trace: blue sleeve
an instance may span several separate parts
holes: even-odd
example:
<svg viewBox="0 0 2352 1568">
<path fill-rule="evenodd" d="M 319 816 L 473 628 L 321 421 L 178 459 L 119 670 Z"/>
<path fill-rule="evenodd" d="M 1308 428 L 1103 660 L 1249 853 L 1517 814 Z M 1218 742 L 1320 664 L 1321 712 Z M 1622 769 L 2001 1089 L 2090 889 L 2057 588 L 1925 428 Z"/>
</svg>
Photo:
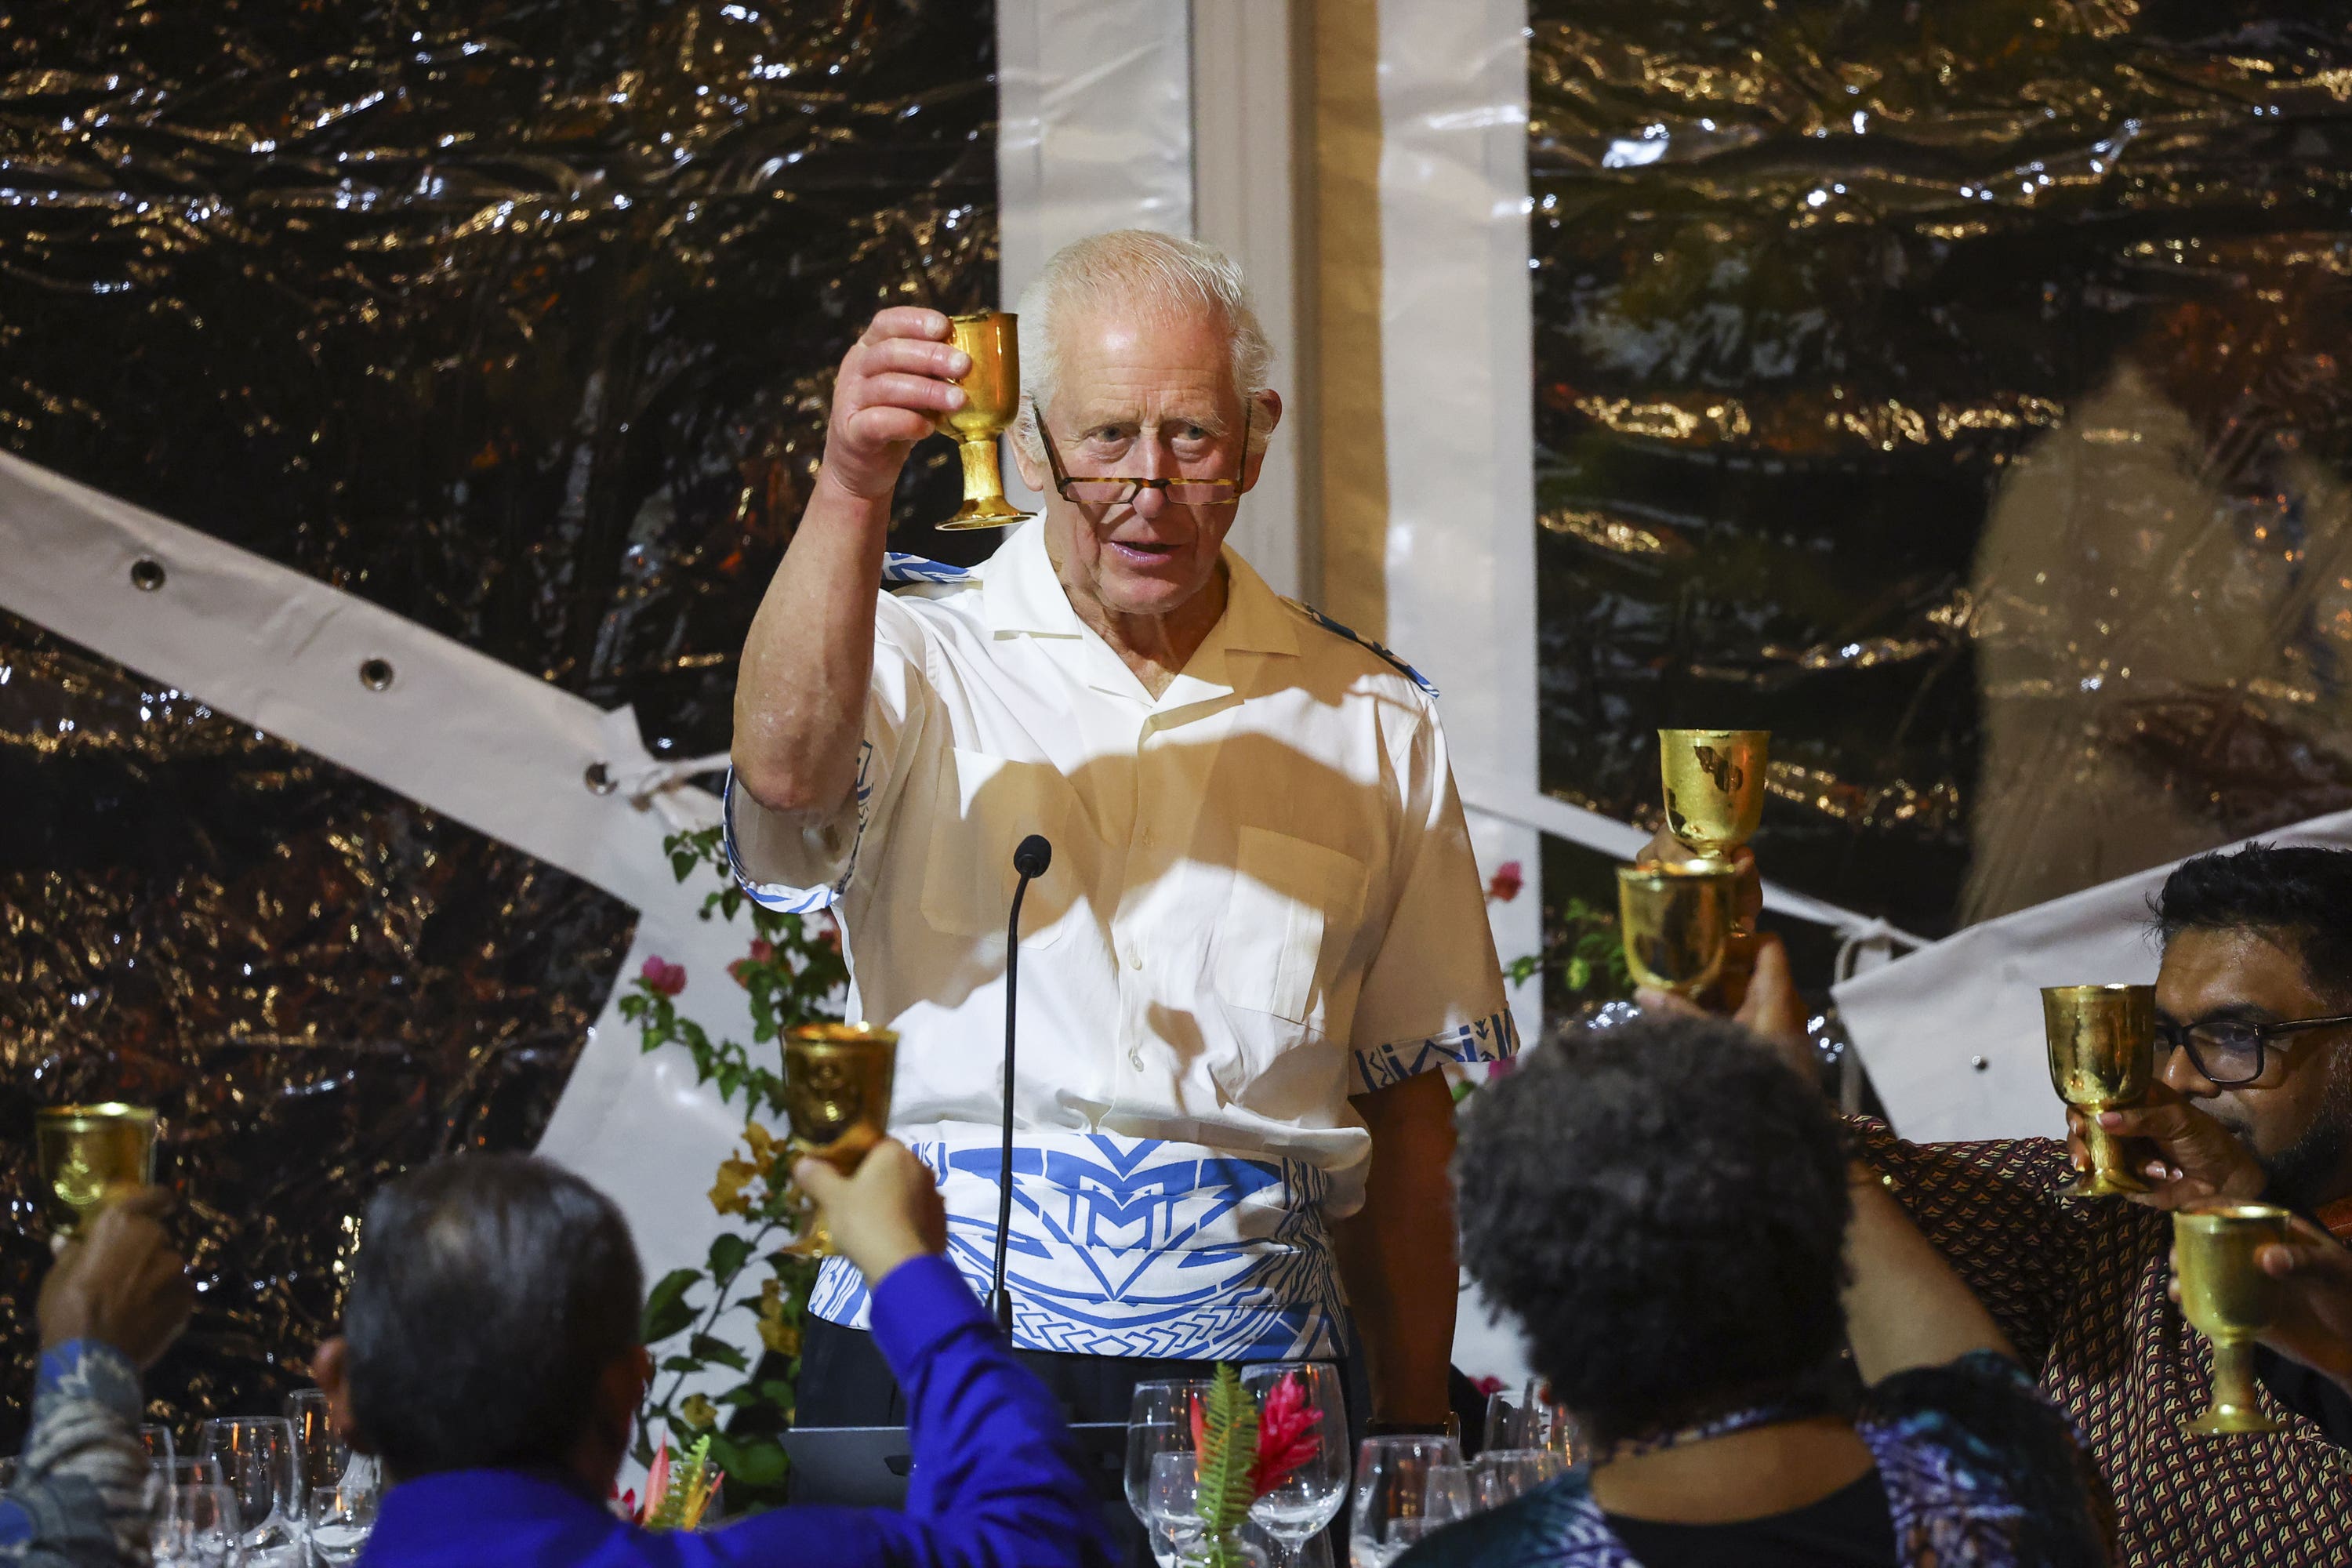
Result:
<svg viewBox="0 0 2352 1568">
<path fill-rule="evenodd" d="M 783 1509 L 722 1531 L 724 1560 L 732 1563 L 817 1562 L 844 1568 L 1108 1568 L 1113 1552 L 1076 1462 L 1076 1450 L 1057 1406 L 1045 1386 L 1016 1363 L 979 1301 L 945 1258 L 928 1256 L 904 1263 L 873 1289 L 873 1334 L 907 1394 L 914 1465 L 905 1512 L 804 1506 Z"/>
<path fill-rule="evenodd" d="M 0 1565 L 52 1568 L 69 1564 L 108 1568 L 142 1560 L 146 1546 L 148 1461 L 135 1434 L 142 1408 L 137 1368 L 121 1352 L 98 1341 L 78 1340 L 44 1351 L 37 1370 L 32 1422 L 20 1459 L 16 1488 L 0 1501 Z"/>
</svg>

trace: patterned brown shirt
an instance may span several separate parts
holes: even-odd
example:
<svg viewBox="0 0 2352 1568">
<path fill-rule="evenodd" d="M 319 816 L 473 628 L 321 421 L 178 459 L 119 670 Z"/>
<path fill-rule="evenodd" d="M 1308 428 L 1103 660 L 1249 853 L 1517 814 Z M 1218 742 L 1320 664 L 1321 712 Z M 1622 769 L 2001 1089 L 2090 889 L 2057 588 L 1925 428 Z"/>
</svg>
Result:
<svg viewBox="0 0 2352 1568">
<path fill-rule="evenodd" d="M 2113 1492 L 2123 1561 L 2132 1568 L 2340 1568 L 2352 1562 L 2352 1458 L 2310 1420 L 2280 1407 L 2266 1388 L 2263 1405 L 2289 1425 L 2282 1434 L 2195 1439 L 2179 1428 L 2208 1403 L 2211 1365 L 2208 1348 L 2168 1299 L 2170 1215 L 2120 1200 L 2067 1200 L 2057 1194 L 2074 1175 L 2063 1142 L 2045 1139 L 1927 1145 L 1903 1142 L 1876 1121 L 1853 1123 L 1865 1158 L 1893 1180 L 1897 1197 L 1994 1315 L 2048 1397 L 2070 1415 Z"/>
</svg>

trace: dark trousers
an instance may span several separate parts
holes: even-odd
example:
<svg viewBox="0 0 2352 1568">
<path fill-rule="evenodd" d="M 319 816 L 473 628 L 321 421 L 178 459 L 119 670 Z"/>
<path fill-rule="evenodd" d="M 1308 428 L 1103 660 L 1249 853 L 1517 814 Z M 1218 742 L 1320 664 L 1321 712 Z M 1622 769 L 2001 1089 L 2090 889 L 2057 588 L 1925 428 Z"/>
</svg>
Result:
<svg viewBox="0 0 2352 1568">
<path fill-rule="evenodd" d="M 796 1426 L 903 1426 L 907 1417 L 905 1397 L 869 1333 L 811 1317 L 803 1318 L 801 1366 L 795 1391 Z M 1127 1423 L 1136 1384 L 1150 1381 L 1213 1377 L 1214 1362 L 1133 1358 L 1015 1350 L 1014 1356 L 1046 1385 L 1071 1423 Z M 1103 1505 L 1103 1516 L 1129 1568 L 1154 1568 L 1146 1531 L 1126 1503 L 1120 1474 L 1088 1478 Z M 1360 1377 L 1361 1357 L 1344 1360 L 1342 1376 L 1353 1431 L 1345 1438 L 1353 1448 L 1369 1413 L 1369 1393 Z"/>
</svg>

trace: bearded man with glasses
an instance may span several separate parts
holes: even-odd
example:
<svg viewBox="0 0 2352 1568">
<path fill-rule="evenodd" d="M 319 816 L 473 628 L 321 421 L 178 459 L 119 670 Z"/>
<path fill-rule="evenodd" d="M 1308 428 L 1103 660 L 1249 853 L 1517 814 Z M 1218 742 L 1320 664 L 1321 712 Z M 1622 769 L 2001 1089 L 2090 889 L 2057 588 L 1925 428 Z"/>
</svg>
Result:
<svg viewBox="0 0 2352 1568">
<path fill-rule="evenodd" d="M 1214 1360 L 1338 1359 L 1360 1337 L 1373 1418 L 1399 1426 L 1443 1424 L 1456 1295 L 1446 1064 L 1507 1057 L 1517 1043 L 1432 690 L 1402 661 L 1273 591 L 1225 542 L 1283 410 L 1266 378 L 1270 353 L 1235 268 L 1208 246 L 1130 231 L 1082 240 L 1053 258 L 1020 309 L 1025 394 L 1014 453 L 1046 509 L 970 573 L 887 554 L 890 498 L 909 447 L 960 402 L 967 362 L 935 310 L 884 310 L 843 363 L 815 490 L 746 643 L 738 686 L 728 843 L 746 890 L 772 909 L 833 911 L 844 926 L 857 1016 L 900 1033 L 891 1127 L 940 1177 L 955 1262 L 984 1290 L 995 1248 L 1004 1101 L 1014 1117 L 1009 1279 L 1014 1342 L 1078 1419 L 1124 1421 L 1137 1380 L 1198 1375 Z M 854 1270 L 831 1263 L 812 1297 L 796 1407 L 803 1426 L 891 1424 L 902 1406 L 866 1330 L 866 1298 Z M 1000 1078 L 1013 848 L 1033 833 L 1054 847 L 1022 908 L 1017 1071 Z"/>
<path fill-rule="evenodd" d="M 2064 1198 L 2059 1192 L 2087 1163 L 2080 1112 L 2070 1110 L 2070 1137 L 1923 1145 L 1900 1141 L 1875 1121 L 1853 1123 L 1859 1150 L 1998 1321 L 2045 1394 L 2071 1415 L 2113 1493 L 2123 1563 L 2151 1567 L 2337 1568 L 2352 1552 L 2352 1259 L 2342 1238 L 2352 1238 L 2352 851 L 2257 845 L 2183 861 L 2152 905 L 2163 952 L 2157 983 L 2158 1080 L 2144 1105 L 2103 1116 L 2105 1130 L 2128 1138 L 2152 1191 L 2130 1200 Z M 2181 1431 L 2210 1385 L 2210 1352 L 2171 1301 L 2170 1210 L 2215 1198 L 2273 1202 L 2296 1213 L 2293 1243 L 2264 1248 L 2259 1263 L 2282 1282 L 2286 1310 L 2255 1354 L 2264 1405 L 2286 1424 L 2283 1432 L 2203 1439 Z M 1780 963 L 1760 963 L 1740 1017 L 1803 1059 L 1802 1012 Z"/>
</svg>

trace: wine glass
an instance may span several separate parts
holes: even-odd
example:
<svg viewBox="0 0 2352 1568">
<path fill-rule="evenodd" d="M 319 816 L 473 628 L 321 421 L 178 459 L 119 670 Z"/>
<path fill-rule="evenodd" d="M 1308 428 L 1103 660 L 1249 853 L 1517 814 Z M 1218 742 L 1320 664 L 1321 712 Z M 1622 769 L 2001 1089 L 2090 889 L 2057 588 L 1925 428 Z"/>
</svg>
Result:
<svg viewBox="0 0 2352 1568">
<path fill-rule="evenodd" d="M 1124 1478 L 1125 1495 L 1131 1510 L 1147 1527 L 1151 1529 L 1150 1491 L 1154 1458 L 1168 1452 L 1192 1455 L 1194 1446 L 1191 1419 L 1196 1400 L 1205 1397 L 1208 1384 L 1202 1380 L 1155 1380 L 1137 1383 L 1131 1396 Z"/>
<path fill-rule="evenodd" d="M 1467 1518 L 1478 1510 L 1469 1467 L 1460 1463 L 1433 1465 L 1429 1469 L 1424 1496 L 1424 1530 L 1433 1531 Z"/>
<path fill-rule="evenodd" d="M 296 1390 L 287 1397 L 285 1410 L 295 1435 L 298 1460 L 296 1501 L 306 1510 L 309 1498 L 322 1489 L 332 1490 L 358 1479 L 351 1475 L 351 1447 L 335 1432 L 324 1391 L 314 1388 Z M 307 1518 L 306 1511 L 298 1511 L 298 1519 Z"/>
<path fill-rule="evenodd" d="M 247 1559 L 240 1505 L 233 1487 L 218 1484 L 174 1486 L 168 1494 L 167 1505 L 157 1513 L 150 1531 L 151 1551 L 157 1568 L 244 1568 Z"/>
<path fill-rule="evenodd" d="M 1427 1516 L 1431 1469 L 1463 1464 L 1459 1446 L 1453 1438 L 1441 1436 L 1391 1436 L 1367 1438 L 1360 1448 L 1355 1472 L 1349 1540 L 1352 1568 L 1383 1568 L 1423 1538 L 1431 1522 Z"/>
<path fill-rule="evenodd" d="M 151 1464 L 168 1467 L 174 1462 L 176 1456 L 173 1439 L 168 1427 L 159 1425 L 144 1425 L 140 1427 L 138 1435 Z"/>
<path fill-rule="evenodd" d="M 1201 1541 L 1204 1530 L 1198 1513 L 1197 1481 L 1197 1455 L 1191 1451 L 1165 1450 L 1154 1456 L 1150 1468 L 1145 1523 L 1168 1539 L 1179 1562 Z"/>
<path fill-rule="evenodd" d="M 1470 1467 L 1473 1499 L 1480 1511 L 1498 1507 L 1538 1488 L 1565 1470 L 1564 1458 L 1554 1450 L 1533 1448 L 1499 1448 L 1482 1452 L 1472 1460 Z"/>
<path fill-rule="evenodd" d="M 357 1561 L 374 1525 L 379 1499 L 373 1487 L 331 1484 L 312 1489 L 304 1517 L 310 1557 L 321 1568 L 344 1568 Z"/>
<path fill-rule="evenodd" d="M 1261 1443 L 1265 1442 L 1269 1408 L 1295 1411 L 1308 1416 L 1316 1446 L 1310 1458 L 1253 1504 L 1250 1517 L 1276 1547 L 1276 1568 L 1291 1568 L 1306 1542 L 1328 1527 L 1345 1502 L 1349 1480 L 1346 1408 L 1338 1367 L 1325 1363 L 1258 1363 L 1244 1369 L 1242 1385 L 1259 1407 Z"/>
<path fill-rule="evenodd" d="M 219 1463 L 223 1479 L 236 1497 L 247 1550 L 275 1553 L 295 1545 L 294 1531 L 301 1511 L 296 1490 L 300 1454 L 291 1421 L 283 1417 L 220 1417 L 205 1423 L 203 1430 L 205 1454 Z"/>
</svg>

